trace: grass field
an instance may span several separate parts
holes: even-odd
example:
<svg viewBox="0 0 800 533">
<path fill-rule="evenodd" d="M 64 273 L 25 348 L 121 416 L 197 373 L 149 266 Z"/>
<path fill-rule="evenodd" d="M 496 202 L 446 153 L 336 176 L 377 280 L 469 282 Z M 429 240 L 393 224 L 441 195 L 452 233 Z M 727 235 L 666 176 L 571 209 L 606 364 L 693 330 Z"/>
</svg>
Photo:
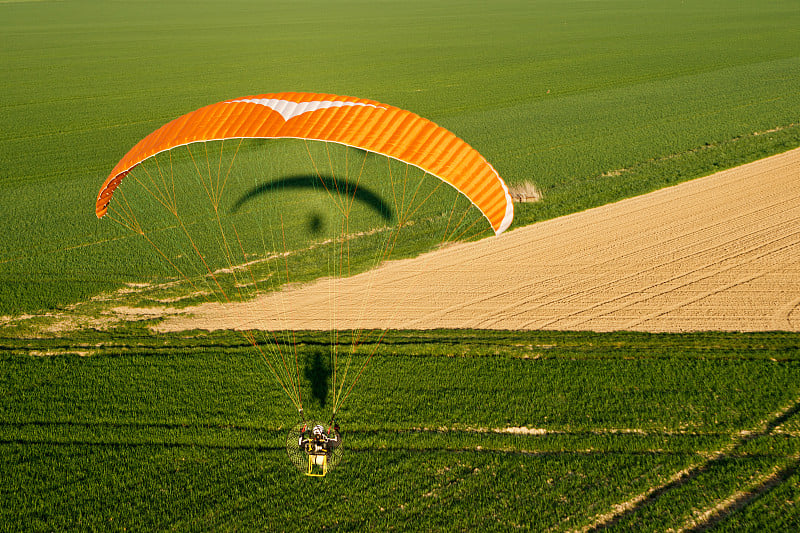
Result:
<svg viewBox="0 0 800 533">
<path fill-rule="evenodd" d="M 0 206 L 0 315 L 63 306 L 132 279 L 130 259 L 107 249 L 109 240 L 118 236 L 113 226 L 95 219 L 91 207 L 98 188 L 114 164 L 135 142 L 170 119 L 206 104 L 248 94 L 297 90 L 339 93 L 371 98 L 414 111 L 454 131 L 481 152 L 510 184 L 533 181 L 543 193 L 543 202 L 517 207 L 516 224 L 526 224 L 637 194 L 800 145 L 798 70 L 800 14 L 791 0 L 752 6 L 722 1 L 688 5 L 676 1 L 647 5 L 637 2 L 468 2 L 454 6 L 446 2 L 347 2 L 330 9 L 327 3 L 308 2 L 299 13 L 293 4 L 253 2 L 119 2 L 2 2 L 0 74 Z"/>
<path fill-rule="evenodd" d="M 77 333 L 56 339 L 1 339 L 3 374 L 0 387 L 4 400 L 0 414 L 0 475 L 4 478 L 0 519 L 7 529 L 178 529 L 182 530 L 281 529 L 317 530 L 321 525 L 342 530 L 389 529 L 435 530 L 512 528 L 573 530 L 606 521 L 623 530 L 658 531 L 686 526 L 717 524 L 723 529 L 792 529 L 800 525 L 798 409 L 800 394 L 800 336 L 793 334 L 713 334 L 671 335 L 563 333 L 391 332 L 354 398 L 339 415 L 347 449 L 344 462 L 323 481 L 309 480 L 291 467 L 283 446 L 294 412 L 238 335 L 197 333 L 154 337 L 143 328 L 118 331 Z M 303 379 L 309 415 L 321 411 L 329 378 L 324 370 Z M 326 335 L 308 333 L 299 338 L 306 358 L 326 344 Z M 533 430 L 526 434 L 512 432 L 519 426 Z"/>
</svg>

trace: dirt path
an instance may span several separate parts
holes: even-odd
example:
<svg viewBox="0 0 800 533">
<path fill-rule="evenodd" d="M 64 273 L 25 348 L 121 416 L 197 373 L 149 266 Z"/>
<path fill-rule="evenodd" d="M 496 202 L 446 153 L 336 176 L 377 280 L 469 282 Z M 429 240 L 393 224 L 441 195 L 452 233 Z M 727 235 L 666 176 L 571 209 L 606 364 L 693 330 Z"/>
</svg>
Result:
<svg viewBox="0 0 800 533">
<path fill-rule="evenodd" d="M 193 316 L 177 316 L 164 323 L 164 329 L 213 328 L 323 329 L 338 328 L 454 328 L 675 331 L 708 330 L 800 330 L 800 149 L 635 198 L 515 230 L 496 238 L 455 246 L 411 260 L 390 263 L 372 272 L 344 280 L 335 287 L 327 280 L 271 295 L 234 308 L 208 304 L 192 310 Z"/>
</svg>

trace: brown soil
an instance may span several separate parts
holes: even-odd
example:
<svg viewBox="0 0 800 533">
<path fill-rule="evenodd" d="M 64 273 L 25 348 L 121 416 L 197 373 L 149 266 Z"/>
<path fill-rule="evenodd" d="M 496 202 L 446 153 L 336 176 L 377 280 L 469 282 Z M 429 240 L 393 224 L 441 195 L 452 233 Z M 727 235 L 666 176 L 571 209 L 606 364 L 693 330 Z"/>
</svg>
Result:
<svg viewBox="0 0 800 533">
<path fill-rule="evenodd" d="M 214 328 L 314 329 L 351 328 L 452 328 L 679 331 L 706 330 L 800 330 L 800 148 L 796 150 L 628 200 L 511 231 L 496 238 L 454 246 L 410 260 L 391 262 L 373 271 L 335 283 L 328 279 L 265 296 L 253 302 L 237 305 L 204 305 L 164 321 L 163 329 Z"/>
</svg>

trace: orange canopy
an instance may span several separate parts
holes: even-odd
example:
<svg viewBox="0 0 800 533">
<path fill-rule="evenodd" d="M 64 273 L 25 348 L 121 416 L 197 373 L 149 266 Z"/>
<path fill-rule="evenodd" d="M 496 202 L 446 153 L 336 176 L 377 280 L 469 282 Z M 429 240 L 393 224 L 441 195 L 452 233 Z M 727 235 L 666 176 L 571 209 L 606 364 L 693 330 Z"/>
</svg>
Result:
<svg viewBox="0 0 800 533">
<path fill-rule="evenodd" d="M 452 185 L 467 197 L 484 215 L 498 234 L 508 228 L 513 218 L 513 206 L 507 187 L 495 170 L 479 153 L 449 131 L 411 112 L 374 101 L 344 96 L 308 93 L 279 93 L 244 97 L 213 104 L 184 115 L 166 124 L 137 143 L 117 164 L 101 187 L 96 200 L 96 214 L 98 218 L 104 216 L 116 188 L 128 172 L 146 159 L 166 150 L 196 142 L 237 138 L 296 138 L 334 142 L 381 154 L 413 165 Z"/>
</svg>

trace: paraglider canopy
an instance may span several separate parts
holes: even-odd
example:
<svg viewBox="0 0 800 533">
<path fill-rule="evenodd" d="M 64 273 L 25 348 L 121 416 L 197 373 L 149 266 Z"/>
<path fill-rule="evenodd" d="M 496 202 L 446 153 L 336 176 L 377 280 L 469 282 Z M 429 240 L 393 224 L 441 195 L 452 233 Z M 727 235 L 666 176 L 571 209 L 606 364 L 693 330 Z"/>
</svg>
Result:
<svg viewBox="0 0 800 533">
<path fill-rule="evenodd" d="M 140 141 L 119 161 L 101 187 L 96 200 L 96 214 L 99 219 L 105 215 L 115 190 L 126 174 L 146 159 L 172 148 L 197 142 L 242 138 L 295 138 L 333 142 L 380 154 L 413 165 L 453 186 L 470 200 L 490 223 L 496 234 L 502 233 L 513 221 L 513 205 L 507 187 L 494 168 L 474 149 L 449 131 L 411 112 L 370 100 L 326 94 L 291 92 L 242 97 L 210 105 L 184 115 L 166 124 Z"/>
</svg>

